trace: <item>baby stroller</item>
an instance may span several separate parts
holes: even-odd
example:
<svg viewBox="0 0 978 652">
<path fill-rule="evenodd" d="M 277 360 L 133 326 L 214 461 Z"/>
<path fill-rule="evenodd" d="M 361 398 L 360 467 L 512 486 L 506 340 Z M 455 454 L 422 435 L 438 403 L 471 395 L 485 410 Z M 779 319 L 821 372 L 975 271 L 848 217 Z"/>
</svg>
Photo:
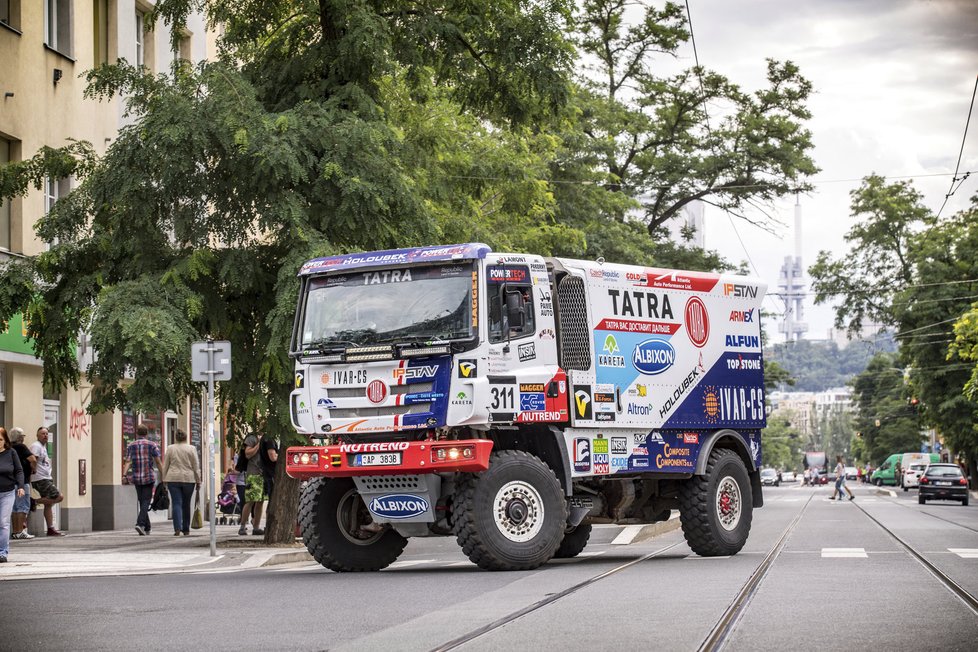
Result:
<svg viewBox="0 0 978 652">
<path fill-rule="evenodd" d="M 217 519 L 217 524 L 230 524 L 235 525 L 240 522 L 241 506 L 238 501 L 238 496 L 234 482 L 229 482 L 225 481 L 222 492 L 218 495 L 217 505 L 219 512 Z"/>
</svg>

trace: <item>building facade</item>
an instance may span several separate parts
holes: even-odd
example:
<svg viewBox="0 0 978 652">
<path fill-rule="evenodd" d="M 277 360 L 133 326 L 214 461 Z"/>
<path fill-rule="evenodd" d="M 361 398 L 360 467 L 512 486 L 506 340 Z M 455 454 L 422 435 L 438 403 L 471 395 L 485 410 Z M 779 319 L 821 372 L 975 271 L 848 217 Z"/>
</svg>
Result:
<svg viewBox="0 0 978 652">
<path fill-rule="evenodd" d="M 122 59 L 164 74 L 176 58 L 197 62 L 208 57 L 212 42 L 202 15 L 193 16 L 173 49 L 170 30 L 163 24 L 150 29 L 145 16 L 155 3 L 145 0 L 0 0 L 0 164 L 30 159 L 44 146 L 59 147 L 74 139 L 90 142 L 99 155 L 105 152 L 124 123 L 122 100 L 86 100 L 84 73 L 97 65 Z M 135 492 L 122 483 L 125 443 L 133 437 L 136 424 L 141 421 L 150 426 L 163 446 L 172 441 L 176 428 L 184 428 L 203 451 L 200 401 L 188 401 L 180 411 L 145 416 L 126 412 L 91 415 L 87 413 L 92 388 L 84 379 L 78 388 L 44 388 L 42 381 L 42 361 L 37 359 L 19 314 L 0 332 L 0 426 L 24 428 L 29 444 L 40 426 L 48 427 L 55 482 L 66 497 L 56 511 L 56 527 L 76 532 L 124 527 L 134 523 Z M 39 254 L 49 246 L 35 235 L 34 224 L 76 184 L 74 178 L 47 179 L 41 188 L 0 204 L 0 264 L 14 258 Z M 81 333 L 77 352 L 83 369 L 92 356 Z M 41 530 L 40 510 L 32 516 L 31 531 Z"/>
</svg>

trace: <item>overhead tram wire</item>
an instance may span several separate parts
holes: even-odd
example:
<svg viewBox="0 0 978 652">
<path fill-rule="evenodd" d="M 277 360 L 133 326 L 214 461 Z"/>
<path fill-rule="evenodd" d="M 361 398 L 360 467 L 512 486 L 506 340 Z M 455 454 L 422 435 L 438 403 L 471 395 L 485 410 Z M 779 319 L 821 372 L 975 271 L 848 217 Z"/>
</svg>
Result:
<svg viewBox="0 0 978 652">
<path fill-rule="evenodd" d="M 717 154 L 713 143 L 711 122 L 707 106 L 705 88 L 702 77 L 702 69 L 700 64 L 689 4 L 689 0 L 685 0 L 685 6 L 690 35 L 690 41 L 693 49 L 694 59 L 696 66 L 697 77 L 703 98 L 703 110 L 707 130 L 713 150 L 714 177 L 718 176 L 716 165 Z M 744 243 L 729 211 L 724 210 L 747 259 L 750 266 L 759 278 L 761 275 L 751 257 L 749 252 Z M 790 308 L 784 298 L 767 292 L 765 298 L 769 299 L 775 313 L 780 316 L 785 315 Z M 784 306 L 780 311 L 773 297 L 778 296 Z"/>
<path fill-rule="evenodd" d="M 968 178 L 971 173 L 967 171 L 959 180 L 958 174 L 968 131 L 971 117 L 975 101 L 976 93 L 978 93 L 978 77 L 976 77 L 975 84 L 970 104 L 958 157 L 955 169 L 948 192 L 940 209 L 937 214 L 937 219 L 939 219 L 949 199 L 961 186 L 964 180 Z M 960 181 L 956 189 L 953 184 Z"/>
</svg>

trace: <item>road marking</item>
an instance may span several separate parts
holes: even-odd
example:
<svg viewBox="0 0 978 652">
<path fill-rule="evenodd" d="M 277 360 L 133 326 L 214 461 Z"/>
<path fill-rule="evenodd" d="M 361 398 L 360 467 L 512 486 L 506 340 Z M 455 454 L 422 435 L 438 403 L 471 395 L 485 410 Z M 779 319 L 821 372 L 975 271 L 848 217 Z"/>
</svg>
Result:
<svg viewBox="0 0 978 652">
<path fill-rule="evenodd" d="M 787 498 L 783 499 L 783 502 L 799 502 L 803 499 L 799 498 Z"/>
<path fill-rule="evenodd" d="M 864 548 L 821 548 L 821 558 L 867 558 L 868 556 Z"/>
<path fill-rule="evenodd" d="M 956 554 L 962 558 L 969 559 L 978 559 L 978 549 L 970 549 L 948 548 L 947 550 L 952 553 Z"/>
<path fill-rule="evenodd" d="M 423 559 L 419 560 L 411 560 L 395 561 L 387 567 L 393 569 L 398 568 L 406 568 L 423 564 L 434 563 L 438 560 L 432 559 Z"/>
<path fill-rule="evenodd" d="M 626 545 L 631 543 L 643 529 L 644 525 L 629 525 L 624 527 L 622 531 L 618 535 L 611 543 L 614 545 Z"/>
</svg>

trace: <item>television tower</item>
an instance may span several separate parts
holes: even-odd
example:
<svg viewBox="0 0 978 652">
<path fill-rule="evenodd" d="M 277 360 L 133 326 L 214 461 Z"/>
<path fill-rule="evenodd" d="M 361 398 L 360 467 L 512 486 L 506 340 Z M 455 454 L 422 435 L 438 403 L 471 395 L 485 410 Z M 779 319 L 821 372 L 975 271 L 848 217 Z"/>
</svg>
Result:
<svg viewBox="0 0 978 652">
<path fill-rule="evenodd" d="M 797 194 L 794 215 L 794 234 L 795 256 L 785 256 L 780 272 L 779 287 L 781 295 L 785 303 L 785 311 L 784 316 L 779 326 L 779 332 L 785 333 L 785 341 L 800 340 L 802 334 L 808 331 L 808 324 L 804 322 L 804 314 L 803 303 L 805 296 L 805 284 L 801 253 L 802 233 L 801 208 Z"/>
</svg>

